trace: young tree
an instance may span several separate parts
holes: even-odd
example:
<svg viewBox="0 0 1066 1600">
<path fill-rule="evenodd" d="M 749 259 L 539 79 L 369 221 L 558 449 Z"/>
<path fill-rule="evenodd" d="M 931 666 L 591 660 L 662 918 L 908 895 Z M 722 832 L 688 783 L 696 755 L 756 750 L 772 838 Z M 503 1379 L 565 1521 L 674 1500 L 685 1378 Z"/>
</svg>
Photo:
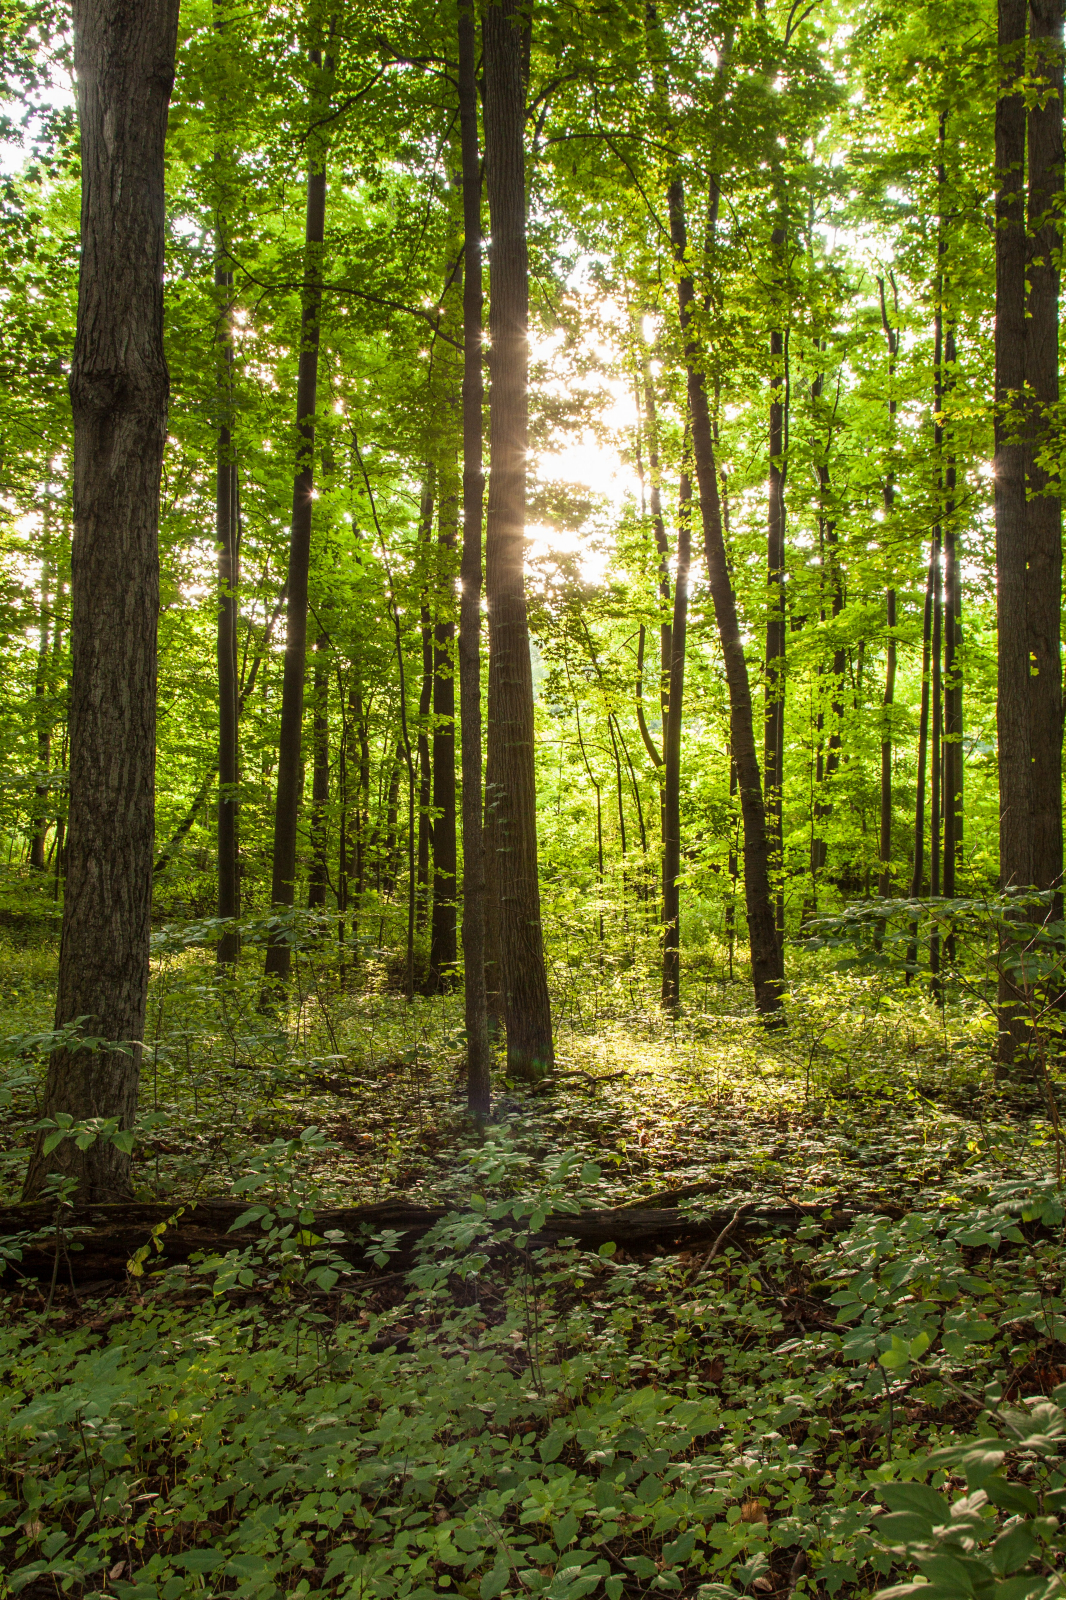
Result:
<svg viewBox="0 0 1066 1600">
<path fill-rule="evenodd" d="M 308 595 L 313 500 L 315 428 L 322 293 L 322 262 L 326 201 L 326 154 L 321 121 L 330 90 L 332 64 L 317 46 L 310 53 L 315 82 L 311 105 L 311 151 L 307 184 L 305 239 L 305 285 L 303 298 L 297 396 L 298 455 L 294 480 L 286 600 L 286 637 L 276 795 L 271 900 L 275 907 L 290 908 L 294 906 L 306 663 Z M 284 982 L 290 970 L 292 946 L 284 931 L 268 946 L 265 974 Z"/>
<path fill-rule="evenodd" d="M 159 492 L 170 386 L 163 345 L 164 145 L 176 50 L 178 0 L 74 0 L 75 65 L 78 84 L 82 186 L 81 241 L 77 331 L 69 383 L 74 422 L 74 529 L 71 595 L 70 803 L 56 1025 L 106 1041 L 101 1047 L 79 1049 L 74 1041 L 50 1057 L 42 1114 L 111 1119 L 127 1134 L 135 1119 L 148 978 L 154 817 Z M 84 1201 L 117 1200 L 129 1190 L 129 1156 L 114 1140 L 100 1138 L 82 1149 L 68 1137 L 46 1156 L 40 1135 L 24 1183 L 27 1198 L 39 1195 L 51 1170 L 73 1176 Z"/>
</svg>

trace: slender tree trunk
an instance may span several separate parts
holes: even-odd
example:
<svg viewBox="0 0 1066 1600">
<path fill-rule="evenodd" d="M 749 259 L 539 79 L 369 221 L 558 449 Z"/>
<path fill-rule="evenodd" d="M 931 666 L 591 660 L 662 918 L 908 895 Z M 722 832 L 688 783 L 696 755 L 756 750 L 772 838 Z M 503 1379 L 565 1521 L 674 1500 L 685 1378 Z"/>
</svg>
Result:
<svg viewBox="0 0 1066 1600">
<path fill-rule="evenodd" d="M 491 224 L 490 370 L 492 382 L 490 412 L 490 473 L 487 520 L 486 572 L 490 638 L 489 726 L 491 800 L 495 807 L 496 878 L 499 892 L 501 943 L 509 1070 L 519 1076 L 538 1077 L 553 1066 L 554 1051 L 543 944 L 537 863 L 533 688 L 523 571 L 528 423 L 528 266 L 524 156 L 525 95 L 522 62 L 522 13 L 517 0 L 488 5 L 484 18 L 486 172 Z"/>
<path fill-rule="evenodd" d="M 433 700 L 433 630 L 428 585 L 435 498 L 435 470 L 432 461 L 427 466 L 420 507 L 420 536 L 426 567 L 426 588 L 420 613 L 422 664 L 417 744 L 419 783 L 417 855 L 417 923 L 423 928 L 428 920 L 430 903 L 429 866 L 431 837 L 432 773 L 430 754 L 429 723 Z"/>
<path fill-rule="evenodd" d="M 322 291 L 322 263 L 326 199 L 326 159 L 318 134 L 314 131 L 307 187 L 303 300 L 297 394 L 297 431 L 299 442 L 294 483 L 287 585 L 287 620 L 276 796 L 271 901 L 276 908 L 294 907 L 306 663 L 306 646 L 314 471 L 315 422 Z M 292 948 L 283 930 L 267 950 L 265 968 L 266 976 L 284 983 L 290 971 Z M 332 63 L 315 48 L 311 53 L 312 67 L 318 81 L 312 96 L 313 128 L 328 98 Z"/>
<path fill-rule="evenodd" d="M 881 867 L 877 892 L 883 897 L 890 897 L 892 890 L 892 819 L 893 815 L 892 780 L 893 747 L 891 722 L 897 666 L 896 613 L 896 590 L 889 588 L 886 593 L 886 622 L 889 629 L 886 650 L 886 672 L 882 703 L 883 733 L 881 744 L 881 762 L 879 852 Z"/>
<path fill-rule="evenodd" d="M 481 668 L 482 519 L 484 494 L 483 433 L 481 186 L 477 122 L 476 41 L 473 0 L 460 0 L 458 17 L 459 99 L 463 194 L 464 242 L 462 427 L 463 431 L 463 533 L 458 650 L 459 661 L 462 788 L 464 1010 L 467 1057 L 467 1102 L 470 1113 L 481 1120 L 491 1109 L 490 1062 L 485 975 L 485 921 L 486 897 L 482 783 Z"/>
<path fill-rule="evenodd" d="M 928 760 L 930 697 L 930 678 L 933 602 L 936 566 L 939 558 L 938 546 L 934 540 L 927 570 L 923 619 L 922 679 L 917 760 L 914 836 L 910 893 L 912 899 L 919 899 L 923 892 L 925 864 L 925 807 Z M 908 947 L 907 968 L 913 968 L 917 961 L 917 944 L 915 936 Z"/>
<path fill-rule="evenodd" d="M 897 620 L 895 588 L 886 590 L 886 620 L 887 630 L 885 686 L 882 703 L 882 717 L 879 852 L 880 865 L 879 894 L 884 898 L 890 897 L 892 890 L 893 732 L 892 722 L 897 665 L 897 642 L 895 631 Z M 898 404 L 894 390 L 894 384 L 899 335 L 889 320 L 884 278 L 878 277 L 882 322 L 888 348 L 889 414 L 889 463 L 885 478 L 883 500 L 886 523 L 891 516 L 894 504 L 894 466 L 892 454 L 895 442 L 895 418 Z M 891 281 L 895 294 L 895 278 Z"/>
<path fill-rule="evenodd" d="M 338 921 L 337 930 L 338 969 L 339 982 L 343 983 L 345 975 L 347 942 L 347 927 L 346 920 L 349 902 L 349 874 L 350 870 L 348 753 L 351 726 L 350 705 L 345 703 L 343 675 L 338 670 L 338 702 L 341 724 L 338 748 L 337 801 L 338 805 L 337 898 Z"/>
<path fill-rule="evenodd" d="M 42 1114 L 113 1118 L 128 1133 L 135 1119 L 148 979 L 154 813 L 159 495 L 169 384 L 163 344 L 164 144 L 176 49 L 178 0 L 73 0 L 75 70 L 78 82 L 82 189 L 81 246 L 76 340 L 69 381 L 74 423 L 74 531 L 71 586 L 70 800 L 66 884 L 56 1010 L 57 1029 L 86 1018 L 88 1032 L 125 1049 L 57 1050 L 50 1056 Z M 46 1156 L 39 1133 L 25 1182 L 25 1198 L 37 1197 L 51 1171 L 74 1177 L 82 1202 L 117 1200 L 129 1192 L 129 1155 L 102 1137 L 83 1150 L 69 1137 Z"/>
<path fill-rule="evenodd" d="M 310 831 L 311 857 L 308 890 L 308 909 L 323 909 L 326 904 L 328 879 L 328 824 L 330 759 L 329 736 L 329 668 L 328 657 L 330 642 L 326 631 L 321 631 L 316 639 L 313 681 L 313 764 L 311 826 Z"/>
<path fill-rule="evenodd" d="M 1028 258 L 1025 377 L 1032 399 L 1027 458 L 1027 599 L 1033 824 L 1032 880 L 1039 889 L 1056 889 L 1057 918 L 1061 918 L 1062 840 L 1062 741 L 1063 719 L 1061 650 L 1062 506 L 1047 472 L 1036 459 L 1056 428 L 1053 410 L 1059 399 L 1059 211 L 1063 182 L 1063 0 L 1030 0 L 1029 27 L 1032 68 L 1041 81 L 1041 96 L 1028 110 L 1028 230 L 1032 241 Z"/>
<path fill-rule="evenodd" d="M 35 789 L 35 805 L 30 854 L 30 867 L 39 872 L 46 871 L 45 841 L 48 830 L 49 771 L 51 758 L 51 718 L 47 703 L 48 699 L 51 652 L 51 627 L 52 619 L 50 593 L 52 559 L 51 548 L 51 485 L 46 480 L 42 511 L 42 559 L 41 563 L 38 655 L 34 689 L 38 779 Z M 47 470 L 50 476 L 51 464 L 49 460 Z"/>
<path fill-rule="evenodd" d="M 785 406 L 785 342 L 782 330 L 771 331 L 771 397 L 769 419 L 769 481 L 767 535 L 767 578 L 768 584 L 765 670 L 764 783 L 768 841 L 772 866 L 778 877 L 776 924 L 779 941 L 783 935 L 783 781 L 786 651 L 784 461 Z M 776 227 L 770 242 L 776 263 L 785 242 L 784 228 Z"/>
<path fill-rule="evenodd" d="M 680 814 L 681 748 L 689 579 L 691 555 L 691 483 L 688 473 L 683 470 L 680 483 L 678 527 L 678 544 L 671 632 L 672 653 L 669 686 L 669 713 L 664 753 L 663 928 L 662 1005 L 670 1010 L 680 1003 L 680 905 L 681 831 Z"/>
<path fill-rule="evenodd" d="M 954 454 L 949 446 L 945 464 L 944 545 L 944 687 L 945 703 L 944 726 L 944 850 L 943 893 L 948 898 L 958 894 L 957 875 L 962 863 L 963 817 L 963 736 L 964 686 L 962 668 L 962 615 L 961 584 L 955 520 L 956 466 Z M 949 324 L 945 335 L 946 387 L 954 386 L 956 353 L 953 327 Z M 953 945 L 948 954 L 953 957 Z"/>
<path fill-rule="evenodd" d="M 437 586 L 437 619 L 434 630 L 433 695 L 434 717 L 433 749 L 434 871 L 429 981 L 432 992 L 452 986 L 457 964 L 457 859 L 455 697 L 455 626 L 453 609 L 454 565 L 457 538 L 458 482 L 450 468 L 446 484 L 442 473 L 438 545 L 440 569 Z"/>
<path fill-rule="evenodd" d="M 219 790 L 217 822 L 218 917 L 235 920 L 239 914 L 237 785 L 239 781 L 237 636 L 238 628 L 237 472 L 231 431 L 233 374 L 232 315 L 232 272 L 226 268 L 222 237 L 216 240 L 215 282 L 218 304 L 216 351 L 219 414 L 216 460 L 216 535 L 218 580 L 217 657 L 219 703 Z M 235 928 L 222 933 L 216 951 L 220 965 L 235 962 L 239 951 L 239 936 Z"/>
<path fill-rule="evenodd" d="M 708 575 L 729 690 L 731 750 L 736 763 L 744 834 L 744 878 L 753 984 L 757 1011 L 774 1020 L 781 1007 L 783 977 L 782 949 L 777 934 L 770 876 L 769 847 L 747 667 L 735 596 L 728 569 L 710 413 L 694 319 L 694 290 L 691 277 L 683 269 L 678 284 L 680 322 L 685 343 L 688 401 Z M 683 187 L 676 179 L 670 190 L 671 233 L 677 259 L 684 261 L 686 238 Z"/>
</svg>

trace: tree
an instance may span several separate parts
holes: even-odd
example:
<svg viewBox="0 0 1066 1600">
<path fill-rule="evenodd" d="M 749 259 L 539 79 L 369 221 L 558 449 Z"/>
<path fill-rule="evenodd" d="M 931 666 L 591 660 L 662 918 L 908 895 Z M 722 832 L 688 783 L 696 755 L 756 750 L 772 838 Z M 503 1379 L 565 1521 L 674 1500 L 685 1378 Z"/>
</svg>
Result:
<svg viewBox="0 0 1066 1600">
<path fill-rule="evenodd" d="M 522 12 L 517 0 L 489 4 L 484 15 L 485 155 L 492 241 L 490 255 L 490 469 L 486 535 L 486 586 L 490 637 L 488 803 L 493 810 L 493 837 L 501 935 L 501 955 L 509 1069 L 517 1075 L 538 1077 L 552 1066 L 554 1053 L 542 933 L 537 858 L 533 688 L 523 568 L 528 427 L 528 255 L 526 229 Z"/>
<path fill-rule="evenodd" d="M 327 178 L 322 125 L 333 65 L 316 44 L 310 55 L 316 82 L 311 104 L 310 159 L 307 182 L 304 279 L 296 418 L 299 445 L 294 479 L 286 599 L 286 639 L 275 815 L 271 902 L 277 908 L 291 908 L 295 902 L 297 842 L 306 666 L 308 601 L 314 480 L 314 454 L 322 293 L 322 268 Z M 284 982 L 290 970 L 292 949 L 289 931 L 281 928 L 267 949 L 265 975 Z"/>
<path fill-rule="evenodd" d="M 159 488 L 166 431 L 169 380 L 163 347 L 164 145 L 176 50 L 179 0 L 75 0 L 73 12 L 82 166 L 81 258 L 76 339 L 69 381 L 74 423 L 74 542 L 71 586 L 73 667 L 70 709 L 71 794 L 56 1025 L 70 1036 L 50 1057 L 43 1114 L 106 1119 L 117 1126 L 121 1140 L 100 1137 L 83 1149 L 68 1137 L 46 1156 L 40 1135 L 26 1177 L 25 1196 L 39 1195 L 51 1170 L 75 1178 L 81 1199 L 118 1199 L 129 1187 L 128 1135 L 136 1112 L 148 978 L 154 817 Z M 77 1047 L 82 1033 L 103 1043 Z"/>
</svg>

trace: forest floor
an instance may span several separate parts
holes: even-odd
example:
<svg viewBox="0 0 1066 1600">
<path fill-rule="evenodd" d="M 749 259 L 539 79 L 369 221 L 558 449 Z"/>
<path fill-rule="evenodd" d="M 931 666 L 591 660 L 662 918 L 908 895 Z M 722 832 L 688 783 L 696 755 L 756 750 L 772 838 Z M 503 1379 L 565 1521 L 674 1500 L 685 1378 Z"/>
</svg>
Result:
<svg viewBox="0 0 1066 1600">
<path fill-rule="evenodd" d="M 263 1209 L 226 1249 L 168 1267 L 165 1239 L 121 1281 L 79 1287 L 72 1265 L 49 1284 L 19 1275 L 19 1241 L 8 1239 L 0 1346 L 1 1594 L 111 1593 L 123 1600 L 183 1600 L 187 1596 L 579 1596 L 860 1594 L 913 1565 L 877 1523 L 900 1481 L 961 1487 L 968 1467 L 929 1461 L 932 1450 L 1002 1433 L 1025 1397 L 1054 1396 L 1044 1431 L 1066 1436 L 1066 1309 L 1062 1297 L 1062 1203 L 1056 1135 L 1039 1087 L 1006 1092 L 991 1077 L 989 1018 L 952 996 L 944 1012 L 886 979 L 834 974 L 799 955 L 787 1030 L 766 1035 L 752 1023 L 742 986 L 704 976 L 679 1018 L 664 1019 L 645 980 L 620 964 L 559 972 L 557 1070 L 535 1088 L 496 1079 L 493 1122 L 479 1131 L 463 1110 L 460 995 L 405 1003 L 382 979 L 356 989 L 305 952 L 290 1014 L 264 1020 L 253 961 L 226 987 L 187 934 L 157 940 L 134 1172 L 138 1199 L 174 1207 L 233 1192 Z M 6 1035 L 5 1192 L 15 1199 L 37 1092 L 26 1043 L 49 1028 L 55 946 L 9 942 L 0 954 L 0 1034 Z M 547 1211 L 631 1205 L 680 1190 L 679 1217 L 729 1213 L 734 1224 L 716 1246 L 528 1244 Z M 398 1272 L 402 1240 L 382 1229 L 357 1272 L 311 1227 L 314 1211 L 400 1195 L 447 1211 Z M 1009 1436 L 1005 1471 L 1053 1490 L 1064 1481 L 1054 1449 L 1022 1452 Z M 981 1560 L 1002 1526 L 992 1506 L 972 1547 Z M 792 1221 L 761 1221 L 758 1213 L 791 1207 Z"/>
</svg>

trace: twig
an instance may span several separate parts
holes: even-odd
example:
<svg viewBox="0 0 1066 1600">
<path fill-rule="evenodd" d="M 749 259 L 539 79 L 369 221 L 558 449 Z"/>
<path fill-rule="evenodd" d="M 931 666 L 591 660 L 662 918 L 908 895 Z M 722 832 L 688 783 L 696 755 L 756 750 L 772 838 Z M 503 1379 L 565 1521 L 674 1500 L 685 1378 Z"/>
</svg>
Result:
<svg viewBox="0 0 1066 1600">
<path fill-rule="evenodd" d="M 744 1214 L 751 1210 L 753 1206 L 753 1202 L 746 1202 L 737 1208 L 730 1220 L 720 1232 L 714 1241 L 709 1251 L 694 1275 L 693 1282 L 698 1281 L 732 1233 Z"/>
</svg>

